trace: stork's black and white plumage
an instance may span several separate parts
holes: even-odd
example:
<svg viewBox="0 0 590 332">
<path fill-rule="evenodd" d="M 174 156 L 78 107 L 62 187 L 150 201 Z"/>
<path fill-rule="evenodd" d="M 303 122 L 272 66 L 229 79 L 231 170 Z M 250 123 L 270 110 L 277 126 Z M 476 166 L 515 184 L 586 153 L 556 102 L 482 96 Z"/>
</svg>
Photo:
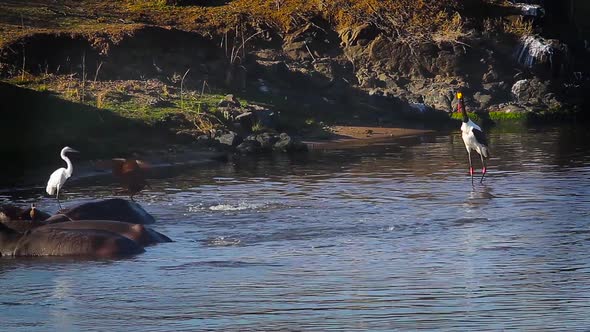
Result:
<svg viewBox="0 0 590 332">
<path fill-rule="evenodd" d="M 472 150 L 477 152 L 480 156 L 482 164 L 482 176 L 479 182 L 483 182 L 487 169 L 486 160 L 489 156 L 488 145 L 486 137 L 480 127 L 471 120 L 469 118 L 466 111 L 461 93 L 458 93 L 459 104 L 458 105 L 458 109 L 462 114 L 462 124 L 461 128 L 463 140 L 468 153 L 469 164 L 470 166 L 469 170 L 473 185 L 473 177 L 474 169 L 472 163 L 471 154 Z"/>
</svg>

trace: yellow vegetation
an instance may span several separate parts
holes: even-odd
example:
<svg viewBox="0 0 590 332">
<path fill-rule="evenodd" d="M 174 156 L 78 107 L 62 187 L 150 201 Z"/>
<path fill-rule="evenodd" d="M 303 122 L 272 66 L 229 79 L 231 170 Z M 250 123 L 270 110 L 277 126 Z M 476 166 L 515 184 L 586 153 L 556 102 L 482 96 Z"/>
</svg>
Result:
<svg viewBox="0 0 590 332">
<path fill-rule="evenodd" d="M 36 1 L 27 0 L 3 6 L 7 14 L 0 17 L 0 44 L 6 43 L 28 34 L 40 32 L 61 32 L 103 36 L 111 36 L 115 39 L 120 39 L 122 34 L 127 34 L 145 24 L 172 26 L 184 30 L 201 32 L 206 35 L 218 35 L 225 32 L 238 30 L 240 25 L 253 26 L 270 26 L 279 32 L 284 33 L 311 19 L 320 17 L 329 21 L 338 28 L 359 24 L 370 23 L 381 29 L 392 39 L 411 40 L 431 39 L 434 34 L 442 30 L 437 36 L 455 36 L 462 24 L 454 19 L 461 0 L 392 0 L 388 1 L 376 0 L 235 0 L 215 6 L 204 6 L 211 1 L 205 0 L 191 2 L 204 5 L 179 6 L 173 5 L 179 1 L 161 0 L 126 0 L 114 2 L 107 2 L 96 0 L 65 0 L 44 5 Z M 449 28 L 455 29 L 450 34 Z"/>
</svg>

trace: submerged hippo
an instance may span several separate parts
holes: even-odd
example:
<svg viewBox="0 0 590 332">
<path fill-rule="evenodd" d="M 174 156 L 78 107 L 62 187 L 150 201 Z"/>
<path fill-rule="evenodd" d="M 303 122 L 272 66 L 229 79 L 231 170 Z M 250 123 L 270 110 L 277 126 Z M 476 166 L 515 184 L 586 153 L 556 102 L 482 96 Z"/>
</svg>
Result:
<svg viewBox="0 0 590 332">
<path fill-rule="evenodd" d="M 38 210 L 33 203 L 29 208 L 25 209 L 12 205 L 4 205 L 0 206 L 0 222 L 12 220 L 19 220 L 42 221 L 47 219 L 51 216 L 49 214 L 39 210 Z"/>
<path fill-rule="evenodd" d="M 82 230 L 54 229 L 41 227 L 22 233 L 9 228 L 3 224 L 0 224 L 0 256 L 75 256 L 109 257 L 136 254 L 144 252 L 143 248 L 135 242 L 121 235 L 106 231 L 96 230 Z"/>
<path fill-rule="evenodd" d="M 49 223 L 80 220 L 107 220 L 122 221 L 135 224 L 151 224 L 155 222 L 155 219 L 137 203 L 118 198 L 94 202 L 84 203 L 71 208 L 61 210 L 55 215 L 45 221 Z"/>
<path fill-rule="evenodd" d="M 82 220 L 80 221 L 71 221 L 49 224 L 40 222 L 7 221 L 1 222 L 6 226 L 18 232 L 23 233 L 27 231 L 41 227 L 45 229 L 54 229 L 93 230 L 107 231 L 127 237 L 142 246 L 152 245 L 157 243 L 172 242 L 170 238 L 163 234 L 139 224 L 133 224 L 119 221 L 99 220 Z"/>
<path fill-rule="evenodd" d="M 90 230 L 99 230 L 112 232 L 126 237 L 136 242 L 142 246 L 146 246 L 158 243 L 169 242 L 173 241 L 165 235 L 139 224 L 133 224 L 119 221 L 99 220 L 82 220 L 80 221 L 74 221 L 49 224 L 41 227 L 44 229 Z"/>
<path fill-rule="evenodd" d="M 29 230 L 31 230 L 42 226 L 47 225 L 47 223 L 36 221 L 11 220 L 0 220 L 0 224 L 2 224 L 7 227 L 18 232 L 23 233 Z"/>
</svg>

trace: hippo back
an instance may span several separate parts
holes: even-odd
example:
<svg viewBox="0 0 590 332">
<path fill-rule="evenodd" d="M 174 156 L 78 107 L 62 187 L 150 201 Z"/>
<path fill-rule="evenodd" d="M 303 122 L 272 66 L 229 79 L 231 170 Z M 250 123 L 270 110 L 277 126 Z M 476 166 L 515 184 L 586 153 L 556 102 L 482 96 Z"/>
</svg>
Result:
<svg viewBox="0 0 590 332">
<path fill-rule="evenodd" d="M 37 221 L 33 221 L 13 220 L 6 220 L 4 221 L 0 221 L 0 223 L 1 223 L 9 228 L 21 233 L 23 233 L 29 230 L 46 225 L 46 223 Z"/>
<path fill-rule="evenodd" d="M 49 224 L 43 227 L 47 229 L 56 229 L 99 230 L 112 232 L 126 237 L 134 241 L 143 246 L 164 242 L 171 242 L 171 240 L 166 236 L 156 231 L 150 229 L 140 224 L 133 224 L 125 222 L 105 220 L 81 220 L 79 221 L 71 221 Z"/>
<path fill-rule="evenodd" d="M 145 250 L 135 242 L 123 236 L 110 232 L 98 230 L 74 230 L 52 229 L 42 227 L 26 232 L 18 242 L 14 251 L 14 256 L 73 256 L 71 255 L 102 257 L 110 257 L 114 256 L 138 254 Z"/>
<path fill-rule="evenodd" d="M 155 222 L 154 217 L 147 212 L 137 203 L 123 199 L 115 198 L 94 202 L 84 203 L 72 208 L 62 210 L 55 216 L 48 219 L 47 222 L 58 222 L 78 220 L 111 220 L 120 221 L 137 224 L 150 224 Z"/>
</svg>

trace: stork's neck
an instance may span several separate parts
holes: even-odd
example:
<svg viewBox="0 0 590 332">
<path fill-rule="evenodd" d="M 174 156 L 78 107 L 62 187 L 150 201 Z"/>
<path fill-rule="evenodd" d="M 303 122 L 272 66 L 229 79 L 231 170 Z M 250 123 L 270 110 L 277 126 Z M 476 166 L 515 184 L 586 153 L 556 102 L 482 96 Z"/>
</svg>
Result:
<svg viewBox="0 0 590 332">
<path fill-rule="evenodd" d="M 62 151 L 60 155 L 62 159 L 66 162 L 67 166 L 66 171 L 67 176 L 69 177 L 72 175 L 73 171 L 73 166 L 69 158 L 65 155 L 65 151 Z"/>
<path fill-rule="evenodd" d="M 459 106 L 461 110 L 462 116 L 462 122 L 467 123 L 469 120 L 469 118 L 466 111 L 465 105 L 463 101 L 464 100 L 460 100 L 459 102 Z"/>
</svg>

